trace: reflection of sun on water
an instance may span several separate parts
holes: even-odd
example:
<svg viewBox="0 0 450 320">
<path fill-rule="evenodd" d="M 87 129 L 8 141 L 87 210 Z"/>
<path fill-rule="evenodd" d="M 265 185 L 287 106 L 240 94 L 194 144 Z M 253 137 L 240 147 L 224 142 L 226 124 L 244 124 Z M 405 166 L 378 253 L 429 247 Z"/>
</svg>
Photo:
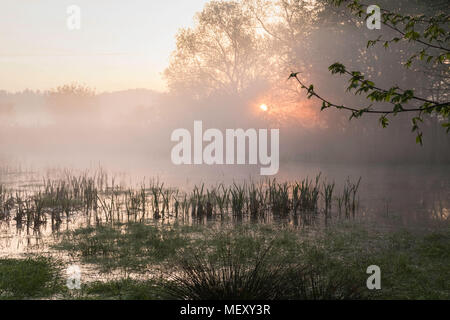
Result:
<svg viewBox="0 0 450 320">
<path fill-rule="evenodd" d="M 267 112 L 268 108 L 266 104 L 261 104 L 260 107 L 261 110 L 265 112 L 266 110 Z"/>
</svg>

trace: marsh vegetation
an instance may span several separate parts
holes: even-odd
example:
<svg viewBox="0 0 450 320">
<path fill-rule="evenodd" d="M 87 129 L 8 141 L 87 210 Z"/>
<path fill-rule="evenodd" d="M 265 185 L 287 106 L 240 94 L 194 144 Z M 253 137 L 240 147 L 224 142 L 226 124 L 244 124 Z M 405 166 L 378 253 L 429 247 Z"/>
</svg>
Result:
<svg viewBox="0 0 450 320">
<path fill-rule="evenodd" d="M 187 228 L 179 225 L 171 226 L 165 238 L 160 239 L 161 231 L 156 228 L 134 223 L 78 230 L 68 235 L 57 247 L 57 252 L 67 252 L 81 264 L 88 262 L 95 266 L 101 279 L 87 281 L 83 278 L 81 290 L 68 290 L 65 283 L 63 263 L 56 258 L 0 259 L 1 278 L 0 287 L 1 298 L 123 299 L 449 299 L 449 269 L 450 236 L 448 228 L 428 234 L 399 231 L 389 233 L 377 231 L 351 222 L 344 222 L 318 234 L 264 225 L 250 225 L 225 229 L 212 229 L 205 226 Z M 383 271 L 382 290 L 371 291 L 366 288 L 366 267 L 376 263 Z M 153 250 L 161 250 L 158 255 Z M 136 242 L 130 239 L 143 239 Z"/>
<path fill-rule="evenodd" d="M 176 220 L 185 223 L 204 223 L 208 221 L 239 223 L 244 221 L 259 222 L 282 221 L 298 225 L 336 218 L 356 218 L 359 202 L 358 193 L 361 177 L 355 182 L 348 179 L 344 182 L 341 194 L 334 191 L 335 183 L 321 181 L 321 173 L 313 179 L 306 178 L 300 181 L 279 183 L 274 179 L 267 179 L 256 182 L 251 180 L 227 185 L 221 183 L 216 186 L 208 187 L 204 184 L 194 186 L 191 191 L 183 191 L 176 188 L 168 187 L 158 180 L 144 181 L 136 188 L 125 187 L 119 184 L 103 170 L 98 170 L 77 176 L 67 170 L 60 172 L 60 178 L 54 179 L 44 178 L 40 184 L 30 188 L 10 189 L 0 184 L 0 217 L 4 220 L 15 220 L 18 226 L 24 225 L 28 228 L 38 228 L 41 224 L 49 222 L 54 228 L 59 225 L 63 218 L 68 219 L 73 215 L 83 215 L 89 225 L 110 224 L 118 222 L 142 222 L 150 219 L 163 222 Z"/>
<path fill-rule="evenodd" d="M 124 0 L 118 7 L 119 19 L 104 19 L 111 11 L 106 0 L 86 5 L 87 31 L 68 37 L 57 14 L 41 19 L 62 8 L 48 4 L 28 8 L 25 3 L 9 5 L 23 25 L 4 40 L 4 69 L 9 71 L 0 90 L 0 299 L 449 299 L 450 205 L 449 22 L 448 5 L 441 0 L 380 0 L 383 29 L 375 31 L 366 25 L 366 5 L 356 0 L 210 0 L 192 18 L 190 26 L 180 26 L 193 0 L 174 7 L 164 2 L 138 1 L 129 7 Z M 256 148 L 267 160 L 269 147 L 261 138 L 271 130 L 270 164 L 275 178 L 257 179 L 265 168 L 256 168 Z M 187 160 L 174 162 L 172 133 L 193 127 L 193 136 L 188 131 L 179 150 Z M 381 290 L 367 290 L 368 265 L 381 267 Z M 76 264 L 81 270 L 81 289 L 67 289 L 67 268 Z M 228 148 L 226 133 L 232 131 L 245 148 Z M 167 92 L 154 91 L 149 70 L 163 74 L 158 86 Z M 13 31 L 13 19 L 0 19 L 0 28 Z M 52 42 L 41 32 L 35 30 L 52 30 Z M 165 56 L 158 64 L 148 60 L 155 55 Z M 174 42 L 165 39 L 173 30 Z M 161 40 L 172 47 L 158 47 Z"/>
<path fill-rule="evenodd" d="M 69 170 L 55 170 L 44 179 L 19 178 L 17 170 L 3 169 L 3 177 L 14 175 L 15 184 L 6 178 L 0 188 L 1 225 L 18 230 L 16 235 L 10 236 L 9 243 L 24 232 L 28 241 L 34 236 L 42 242 L 16 257 L 2 255 L 0 262 L 0 298 L 113 299 L 320 299 L 449 298 L 449 276 L 448 271 L 450 244 L 448 222 L 441 219 L 433 230 L 416 229 L 407 231 L 397 227 L 386 228 L 376 224 L 361 210 L 360 189 L 362 178 L 331 182 L 322 175 L 291 182 L 278 182 L 274 179 L 217 185 L 209 188 L 204 184 L 196 185 L 190 191 L 166 186 L 158 180 L 147 180 L 134 187 L 126 186 L 102 169 L 79 174 Z M 371 291 L 366 288 L 366 267 L 375 264 L 383 270 L 383 290 Z M 69 290 L 66 286 L 66 267 L 74 264 L 82 266 L 82 285 L 80 290 Z"/>
</svg>

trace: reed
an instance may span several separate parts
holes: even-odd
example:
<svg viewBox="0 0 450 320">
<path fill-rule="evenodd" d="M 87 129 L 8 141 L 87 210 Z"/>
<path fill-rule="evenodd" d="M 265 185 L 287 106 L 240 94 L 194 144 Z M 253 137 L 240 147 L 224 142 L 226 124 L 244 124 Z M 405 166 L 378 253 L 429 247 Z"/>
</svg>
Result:
<svg viewBox="0 0 450 320">
<path fill-rule="evenodd" d="M 233 185 L 230 189 L 231 199 L 231 207 L 233 216 L 234 216 L 240 219 L 242 216 L 244 212 L 244 207 L 246 199 L 246 193 L 245 184 L 244 186 L 238 185 L 234 182 Z"/>
<path fill-rule="evenodd" d="M 258 256 L 254 264 L 246 265 L 240 260 L 241 256 L 234 250 L 229 247 L 218 253 L 218 262 L 210 257 L 206 257 L 199 254 L 188 255 L 180 261 L 180 270 L 179 275 L 174 276 L 169 283 L 166 284 L 166 289 L 171 296 L 177 299 L 198 300 L 232 300 L 236 299 L 240 300 L 257 299 L 263 300 L 270 299 L 275 299 L 281 291 L 277 285 L 281 285 L 278 268 L 271 268 L 267 258 L 267 254 L 268 250 L 262 251 Z"/>
<path fill-rule="evenodd" d="M 13 197 L 9 191 L 8 191 L 4 185 L 0 184 L 0 220 L 8 220 L 10 217 L 10 213 L 13 208 L 15 204 L 15 201 Z"/>
<path fill-rule="evenodd" d="M 285 217 L 289 214 L 290 210 L 291 204 L 289 196 L 289 187 L 287 183 L 279 184 L 274 180 L 273 182 L 269 184 L 269 191 L 271 204 L 271 208 L 274 215 L 278 216 Z"/>
<path fill-rule="evenodd" d="M 325 218 L 328 219 L 329 215 L 331 212 L 332 206 L 333 192 L 335 187 L 335 183 L 328 183 L 324 182 L 323 187 L 323 195 L 325 204 L 324 208 Z"/>
<path fill-rule="evenodd" d="M 250 222 L 269 221 L 277 219 L 297 221 L 299 217 L 306 225 L 314 222 L 319 214 L 323 214 L 326 220 L 332 217 L 333 202 L 336 198 L 338 218 L 356 218 L 359 202 L 358 193 L 361 179 L 355 182 L 346 180 L 341 193 L 335 196 L 335 183 L 320 182 L 321 174 L 312 179 L 306 178 L 300 181 L 278 183 L 275 179 L 271 180 L 262 180 L 258 183 L 251 180 L 240 184 L 234 182 L 230 187 L 220 183 L 217 187 L 208 188 L 203 184 L 194 187 L 191 192 L 165 187 L 164 183 L 155 180 L 147 187 L 144 182 L 136 188 L 122 186 L 116 183 L 116 178 L 100 170 L 93 173 L 84 172 L 78 176 L 67 170 L 55 178 L 46 177 L 40 186 L 17 192 L 15 197 L 0 184 L 0 219 L 5 220 L 13 211 L 18 224 L 25 220 L 29 224 L 38 226 L 47 220 L 47 215 L 55 226 L 73 215 L 85 214 L 89 225 L 93 216 L 95 223 L 128 221 L 143 222 L 150 218 L 157 220 L 180 219 L 184 222 L 188 219 L 203 223 L 218 218 L 223 222 L 228 216 L 238 222 L 248 219 Z"/>
<path fill-rule="evenodd" d="M 159 219 L 161 218 L 160 209 L 160 203 L 161 203 L 160 199 L 160 195 L 162 191 L 163 187 L 163 183 L 160 187 L 159 182 L 157 182 L 155 186 L 154 184 L 151 188 L 152 198 L 152 205 L 153 215 L 154 219 Z M 164 212 L 163 215 L 164 217 Z"/>
<path fill-rule="evenodd" d="M 352 217 L 355 218 L 356 212 L 358 207 L 358 203 L 359 201 L 357 198 L 357 194 L 360 184 L 362 178 L 360 176 L 357 183 L 352 183 L 350 188 L 351 196 L 351 205 Z"/>
<path fill-rule="evenodd" d="M 191 198 L 192 208 L 192 218 L 197 218 L 195 219 L 201 220 L 203 217 L 205 213 L 205 209 L 204 190 L 204 184 L 202 184 L 201 187 L 195 186 L 194 187 L 193 193 Z"/>
<path fill-rule="evenodd" d="M 219 211 L 220 214 L 223 219 L 224 215 L 228 213 L 228 209 L 230 198 L 230 190 L 227 188 L 222 184 L 220 184 L 216 192 L 214 193 L 215 201 L 217 204 Z"/>
<path fill-rule="evenodd" d="M 300 192 L 300 208 L 302 211 L 317 212 L 318 206 L 318 202 L 320 191 L 320 183 L 319 185 L 321 174 L 318 174 L 315 179 L 315 183 L 313 185 L 313 181 L 308 178 L 304 179 L 299 186 Z"/>
<path fill-rule="evenodd" d="M 338 201 L 339 215 L 340 217 L 343 212 L 345 214 L 345 218 L 355 218 L 358 207 L 358 203 L 359 201 L 357 196 L 359 188 L 361 181 L 361 176 L 356 183 L 352 182 L 349 177 L 347 179 L 342 192 L 341 196 L 339 196 L 337 200 Z"/>
<path fill-rule="evenodd" d="M 248 191 L 249 195 L 248 197 L 249 201 L 249 209 L 251 217 L 253 220 L 257 219 L 259 215 L 262 211 L 262 208 L 264 204 L 264 201 L 261 195 L 262 192 L 260 188 L 259 188 L 253 183 L 251 183 L 251 184 Z"/>
<path fill-rule="evenodd" d="M 207 188 L 206 193 L 206 216 L 207 220 L 211 220 L 213 216 L 214 207 L 215 207 L 214 199 L 215 189 L 214 189 L 210 192 Z"/>
<path fill-rule="evenodd" d="M 256 247 L 247 248 L 236 244 L 236 239 L 229 238 L 223 245 L 210 253 L 196 253 L 185 251 L 178 263 L 178 269 L 163 285 L 169 297 L 182 300 L 274 300 L 281 299 L 310 300 L 333 299 L 354 299 L 361 296 L 355 285 L 353 277 L 327 273 L 322 262 L 318 261 L 309 261 L 305 263 L 280 260 L 279 247 L 275 246 L 273 241 Z"/>
<path fill-rule="evenodd" d="M 130 221 L 130 217 L 132 217 L 135 222 L 137 221 L 137 217 L 142 208 L 142 196 L 140 192 L 136 192 L 131 189 L 129 189 L 125 194 L 125 205 L 127 216 L 127 221 Z"/>
</svg>

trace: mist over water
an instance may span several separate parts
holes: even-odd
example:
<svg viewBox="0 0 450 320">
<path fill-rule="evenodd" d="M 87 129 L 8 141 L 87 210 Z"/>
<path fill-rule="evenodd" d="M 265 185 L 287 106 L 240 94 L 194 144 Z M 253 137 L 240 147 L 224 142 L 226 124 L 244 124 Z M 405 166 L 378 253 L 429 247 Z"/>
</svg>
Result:
<svg viewBox="0 0 450 320">
<path fill-rule="evenodd" d="M 441 79 L 429 76 L 426 63 L 419 61 L 410 70 L 400 63 L 408 53 L 394 46 L 387 49 L 380 45 L 367 49 L 367 41 L 377 37 L 381 32 L 368 30 L 362 20 L 340 13 L 336 8 L 322 7 L 323 2 L 304 1 L 301 10 L 294 10 L 294 4 L 289 1 L 285 11 L 293 14 L 289 22 L 280 10 L 280 1 L 273 1 L 261 6 L 262 1 L 237 2 L 211 2 L 194 19 L 194 27 L 182 29 L 174 40 L 176 46 L 164 75 L 169 88 L 166 93 L 145 89 L 129 89 L 113 92 L 99 92 L 82 84 L 84 79 L 42 92 L 24 88 L 21 92 L 0 91 L 0 165 L 4 167 L 30 169 L 42 177 L 51 168 L 70 168 L 76 171 L 104 169 L 130 185 L 137 185 L 146 179 L 157 179 L 169 186 L 190 190 L 196 185 L 214 186 L 261 179 L 259 172 L 260 165 L 174 165 L 169 155 L 175 144 L 169 138 L 175 129 L 184 128 L 193 133 L 194 120 L 201 120 L 205 129 L 280 129 L 280 168 L 278 174 L 269 178 L 282 182 L 312 178 L 321 173 L 326 181 L 335 181 L 338 191 L 348 178 L 356 182 L 361 176 L 360 202 L 363 215 L 375 214 L 379 217 L 396 217 L 398 224 L 421 224 L 424 218 L 448 219 L 450 204 L 450 136 L 441 127 L 442 119 L 434 115 L 426 115 L 422 128 L 424 146 L 417 144 L 411 129 L 411 115 L 400 114 L 391 118 L 388 128 L 381 128 L 377 117 L 369 115 L 348 121 L 350 114 L 334 109 L 320 110 L 320 102 L 307 96 L 294 80 L 286 80 L 292 71 L 299 71 L 302 79 L 331 100 L 355 106 L 367 105 L 364 94 L 355 96 L 345 90 L 348 84 L 346 77 L 329 75 L 328 66 L 339 60 L 351 69 L 362 70 L 366 76 L 387 88 L 394 85 L 404 88 L 412 88 L 425 96 L 441 100 L 448 99 L 448 63 L 438 66 L 442 73 Z M 399 1 L 396 5 L 409 12 L 443 11 L 439 5 L 429 6 L 427 1 Z M 0 183 L 12 184 L 11 175 L 1 174 Z M 394 6 L 393 1 L 381 1 L 385 6 Z M 412 43 L 407 50 L 415 51 Z"/>
</svg>

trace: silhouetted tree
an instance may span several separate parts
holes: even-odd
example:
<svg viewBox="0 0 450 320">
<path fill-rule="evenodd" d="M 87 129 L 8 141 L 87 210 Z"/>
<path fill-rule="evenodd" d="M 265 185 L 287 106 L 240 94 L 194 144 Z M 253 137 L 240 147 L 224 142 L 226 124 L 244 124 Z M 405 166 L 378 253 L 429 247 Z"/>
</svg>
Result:
<svg viewBox="0 0 450 320">
<path fill-rule="evenodd" d="M 194 28 L 181 29 L 176 38 L 176 49 L 172 55 L 169 66 L 164 73 L 170 89 L 174 92 L 180 91 L 184 92 L 188 91 L 198 96 L 205 96 L 217 90 L 221 90 L 232 93 L 237 93 L 244 89 L 264 74 L 268 61 L 264 61 L 264 41 L 255 31 L 255 22 L 252 16 L 243 7 L 238 1 L 211 1 L 205 5 L 204 9 L 196 15 Z"/>
<path fill-rule="evenodd" d="M 411 88 L 401 88 L 397 85 L 384 88 L 375 84 L 367 75 L 360 71 L 355 71 L 338 62 L 332 64 L 329 69 L 332 74 L 344 75 L 349 77 L 349 83 L 347 90 L 353 92 L 357 95 L 364 94 L 372 103 L 363 107 L 351 107 L 347 105 L 332 102 L 317 92 L 313 85 L 306 85 L 300 78 L 298 73 L 291 73 L 290 78 L 296 79 L 302 88 L 307 90 L 309 98 L 315 97 L 322 102 L 322 109 L 334 108 L 351 112 L 351 118 L 359 118 L 366 114 L 380 114 L 379 122 L 385 128 L 389 123 L 389 116 L 401 113 L 412 113 L 412 131 L 417 132 L 416 142 L 422 144 L 423 133 L 419 125 L 424 122 L 424 116 L 432 117 L 441 123 L 448 133 L 450 129 L 450 103 L 448 99 L 448 66 L 450 62 L 450 50 L 449 46 L 450 34 L 448 29 L 450 17 L 440 3 L 430 8 L 435 9 L 434 15 L 421 14 L 411 15 L 401 14 L 381 8 L 381 23 L 395 32 L 395 36 L 386 38 L 381 35 L 377 38 L 367 42 L 367 49 L 380 43 L 387 49 L 393 44 L 405 42 L 413 45 L 413 50 L 403 63 L 407 68 L 411 68 L 414 62 L 418 60 L 427 66 L 428 80 L 429 87 L 419 89 Z M 339 7 L 343 4 L 356 16 L 368 18 L 373 14 L 366 11 L 368 5 L 362 3 L 358 0 L 328 0 L 332 4 Z M 374 107 L 373 103 L 380 103 L 385 105 L 381 107 Z"/>
<path fill-rule="evenodd" d="M 86 86 L 79 84 L 73 83 L 60 86 L 47 92 L 46 93 L 46 97 L 47 105 L 51 114 L 59 118 L 72 118 L 75 116 L 82 118 L 86 116 L 86 113 L 92 113 L 95 107 L 96 95 L 94 90 Z"/>
</svg>

